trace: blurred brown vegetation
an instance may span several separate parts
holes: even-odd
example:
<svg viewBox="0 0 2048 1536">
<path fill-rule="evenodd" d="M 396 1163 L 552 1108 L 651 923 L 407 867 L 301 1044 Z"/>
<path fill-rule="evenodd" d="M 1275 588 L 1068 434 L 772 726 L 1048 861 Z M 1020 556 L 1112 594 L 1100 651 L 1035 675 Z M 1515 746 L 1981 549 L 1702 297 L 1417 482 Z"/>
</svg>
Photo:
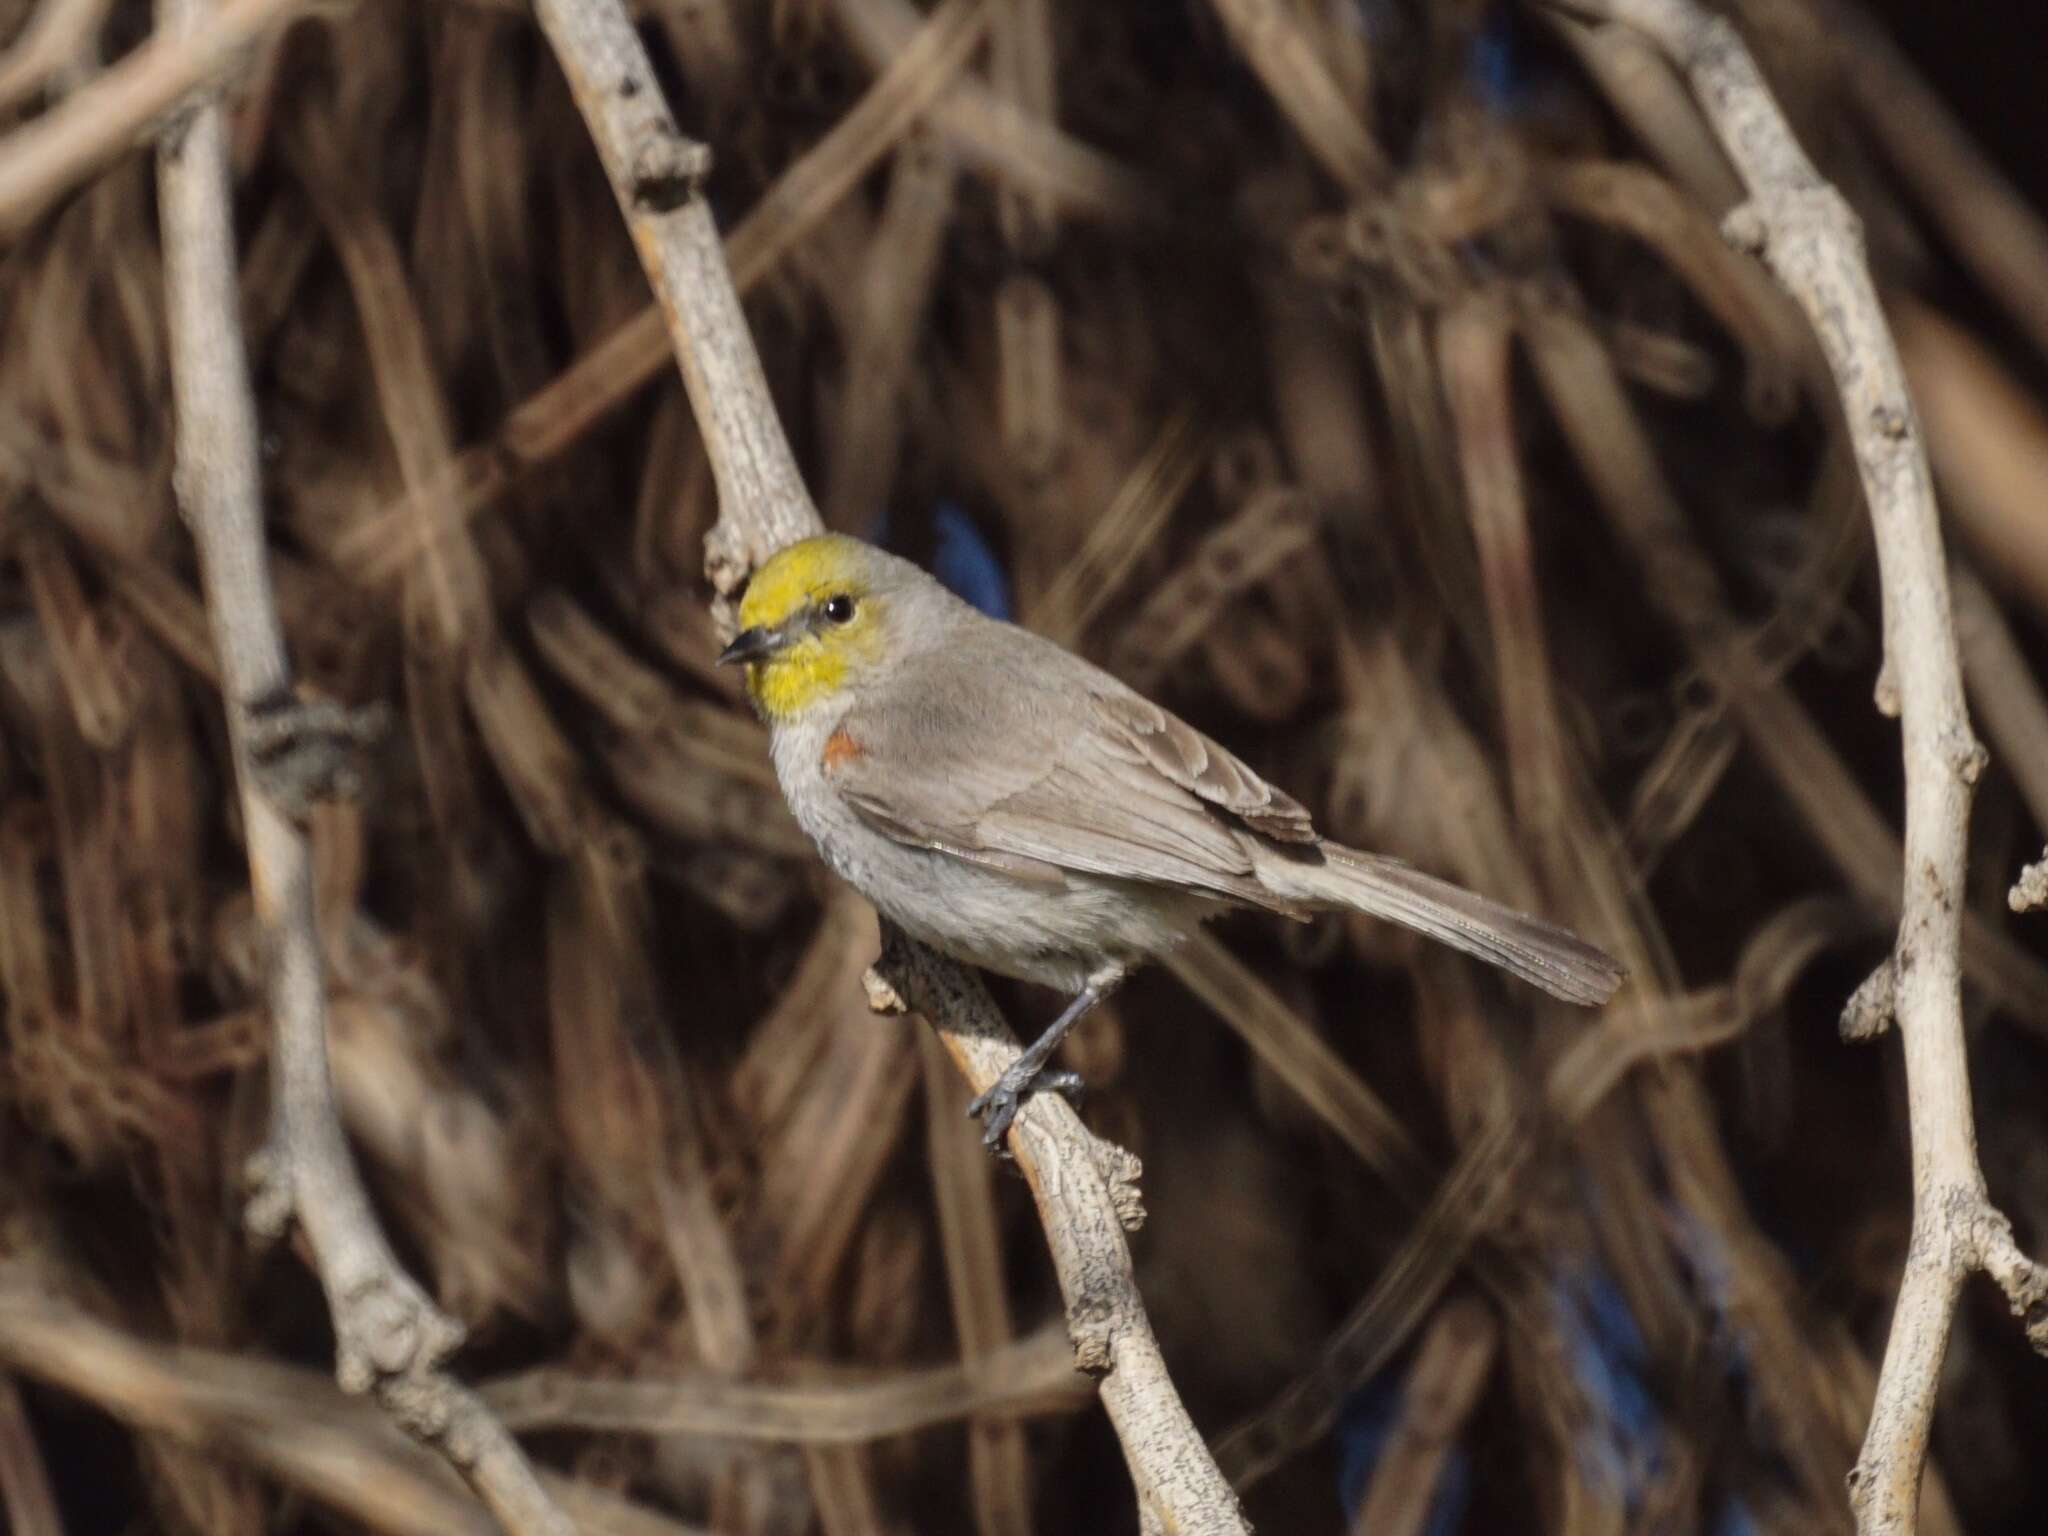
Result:
<svg viewBox="0 0 2048 1536">
<path fill-rule="evenodd" d="M 1063 1 L 645 0 L 636 8 L 677 112 L 716 152 L 710 189 L 776 396 L 832 525 L 887 540 L 1161 696 L 1308 801 L 1331 831 L 1565 920 L 1627 959 L 1636 980 L 1605 1015 L 1581 1016 L 1374 927 L 1233 920 L 1105 1007 L 1070 1047 L 1092 1127 L 1145 1159 L 1140 1282 L 1178 1384 L 1266 1532 L 1836 1532 L 1911 1211 L 1896 1046 L 1838 1041 L 1841 1002 L 1882 956 L 1898 886 L 1896 729 L 1871 708 L 1879 619 L 1866 519 L 1804 322 L 1714 227 L 1736 192 L 1688 107 L 1614 37 L 1474 0 Z M 983 1159 L 958 1080 L 918 1027 L 866 1012 L 874 920 L 816 867 L 716 652 L 700 571 L 712 484 L 658 318 L 580 118 L 524 9 L 486 0 L 369 0 L 299 22 L 238 77 L 234 122 L 244 322 L 258 390 L 278 598 L 306 695 L 391 709 L 358 795 L 310 811 L 343 1116 L 403 1258 L 473 1335 L 460 1361 L 592 1531 L 1112 1533 L 1135 1529 L 1126 1472 L 1060 1337 L 1059 1300 L 1022 1187 Z M 127 155 L 0 248 L 0 1480 L 21 1531 L 490 1530 L 448 1472 L 332 1387 L 324 1305 L 298 1256 L 241 1239 L 238 1172 L 263 1133 L 267 1025 L 216 681 L 189 542 L 174 508 L 160 262 L 148 157 Z M 1951 156 L 1833 0 L 1734 4 L 1809 150 L 1863 213 L 1954 522 L 1966 667 L 1993 763 L 1976 810 L 1966 962 L 1985 1170 L 2030 1251 L 2048 1241 L 2048 971 L 2038 925 L 2003 902 L 2048 819 L 2048 715 L 2033 677 L 2048 589 L 2047 269 L 1974 255 L 2010 210 L 1982 167 Z M 1979 1285 L 1950 1353 L 1923 1531 L 2040 1530 L 2048 1477 L 2029 1450 L 2048 1376 Z M 14 134 L 148 34 L 148 8 L 125 0 L 0 0 L 0 109 Z M 1978 18 L 1927 59 L 1960 81 L 2039 52 Z M 2015 93 L 1984 114 L 1997 150 L 2040 144 L 2044 105 Z M 1050 999 L 1005 988 L 1012 1018 L 1035 1026 Z"/>
</svg>

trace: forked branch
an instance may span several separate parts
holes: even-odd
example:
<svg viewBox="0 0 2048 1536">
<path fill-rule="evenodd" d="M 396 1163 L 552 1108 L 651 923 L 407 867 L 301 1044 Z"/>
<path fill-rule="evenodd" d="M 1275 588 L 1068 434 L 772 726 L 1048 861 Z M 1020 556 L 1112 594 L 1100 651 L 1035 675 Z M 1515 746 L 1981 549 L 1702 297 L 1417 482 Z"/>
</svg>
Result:
<svg viewBox="0 0 2048 1536">
<path fill-rule="evenodd" d="M 1905 1056 L 1915 1192 L 1912 1237 L 1866 1438 L 1851 1478 L 1851 1500 L 1861 1536 L 1901 1536 L 1913 1530 L 1938 1381 L 1962 1282 L 1973 1269 L 1987 1272 L 2003 1288 L 2037 1348 L 2048 1348 L 2048 1273 L 2017 1250 L 2007 1219 L 1989 1201 L 1977 1155 L 1959 990 L 1967 822 L 1973 787 L 1985 760 L 1967 716 L 1944 554 L 1928 464 L 1899 357 L 1865 261 L 1861 227 L 1855 214 L 1808 160 L 1735 27 L 1689 0 L 1555 0 L 1562 8 L 1636 27 L 1655 41 L 1683 72 L 1744 183 L 1747 199 L 1724 222 L 1728 239 L 1757 253 L 1812 323 L 1832 372 L 1866 494 L 1879 560 L 1886 642 L 1878 705 L 1901 718 L 1906 787 L 1903 913 L 1888 971 L 1889 1010 L 1898 1023 Z"/>
<path fill-rule="evenodd" d="M 254 405 L 240 328 L 224 113 L 210 101 L 170 128 L 158 152 L 158 189 L 164 250 L 176 440 L 175 494 L 198 548 L 211 631 L 220 666 L 256 911 L 265 946 L 267 999 L 273 1027 L 271 1127 L 248 1217 L 253 1228 L 274 1237 L 295 1217 L 311 1251 L 333 1317 L 339 1382 L 350 1391 L 372 1390 L 407 1430 L 445 1455 L 514 1536 L 569 1536 L 574 1529 L 547 1496 L 517 1444 L 476 1398 L 438 1368 L 462 1334 L 400 1266 L 372 1210 L 341 1128 L 329 1069 L 326 1003 L 308 839 L 266 791 L 251 741 L 287 730 L 294 711 L 291 675 L 266 560 Z M 164 45 L 208 31 L 212 0 L 159 0 Z"/>
</svg>

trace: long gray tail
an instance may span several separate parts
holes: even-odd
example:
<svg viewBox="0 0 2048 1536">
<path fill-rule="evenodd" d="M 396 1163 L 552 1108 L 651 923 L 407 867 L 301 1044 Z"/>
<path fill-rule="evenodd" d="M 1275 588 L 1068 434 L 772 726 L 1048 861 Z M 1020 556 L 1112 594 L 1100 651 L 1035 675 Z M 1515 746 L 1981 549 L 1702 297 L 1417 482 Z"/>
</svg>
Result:
<svg viewBox="0 0 2048 1536">
<path fill-rule="evenodd" d="M 1498 967 L 1569 1003 L 1591 1006 L 1606 1002 L 1627 972 L 1608 955 L 1565 930 L 1416 869 L 1396 859 L 1357 851 L 1327 841 L 1296 850 L 1254 839 L 1259 845 L 1253 853 L 1259 881 L 1277 894 L 1316 905 L 1351 908 L 1405 926 Z"/>
</svg>

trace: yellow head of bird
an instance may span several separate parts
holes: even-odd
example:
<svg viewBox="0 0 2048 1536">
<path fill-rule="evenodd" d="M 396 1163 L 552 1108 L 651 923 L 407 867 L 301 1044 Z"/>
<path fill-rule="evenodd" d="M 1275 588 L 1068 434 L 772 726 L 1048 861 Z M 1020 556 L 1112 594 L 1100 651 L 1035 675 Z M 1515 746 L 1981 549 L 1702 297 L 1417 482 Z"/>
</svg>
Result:
<svg viewBox="0 0 2048 1536">
<path fill-rule="evenodd" d="M 772 721 L 790 718 L 839 692 L 861 669 L 883 662 L 889 598 L 877 590 L 878 563 L 889 559 L 857 539 L 829 534 L 803 540 L 779 551 L 755 570 L 739 605 L 740 631 L 719 658 L 720 662 L 744 662 L 747 691 L 764 717 Z"/>
</svg>

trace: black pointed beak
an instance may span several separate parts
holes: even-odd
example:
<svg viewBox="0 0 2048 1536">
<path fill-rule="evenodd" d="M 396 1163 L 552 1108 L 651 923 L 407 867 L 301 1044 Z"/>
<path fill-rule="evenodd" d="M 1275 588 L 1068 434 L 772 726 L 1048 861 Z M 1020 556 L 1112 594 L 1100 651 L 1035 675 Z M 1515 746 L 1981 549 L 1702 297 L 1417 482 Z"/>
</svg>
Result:
<svg viewBox="0 0 2048 1536">
<path fill-rule="evenodd" d="M 740 631 L 717 657 L 717 665 L 754 661 L 770 654 L 781 646 L 782 638 L 778 632 L 761 626 L 756 626 Z"/>
</svg>

